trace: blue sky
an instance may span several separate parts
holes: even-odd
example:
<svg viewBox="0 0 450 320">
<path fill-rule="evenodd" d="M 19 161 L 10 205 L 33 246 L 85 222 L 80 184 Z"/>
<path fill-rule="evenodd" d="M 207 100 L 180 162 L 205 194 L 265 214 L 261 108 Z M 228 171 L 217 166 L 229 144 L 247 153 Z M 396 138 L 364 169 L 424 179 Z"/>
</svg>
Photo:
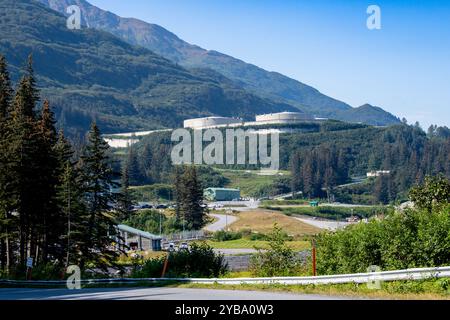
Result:
<svg viewBox="0 0 450 320">
<path fill-rule="evenodd" d="M 367 103 L 379 106 L 400 117 L 406 117 L 410 123 L 419 121 L 425 129 L 431 124 L 450 126 L 450 1 L 408 1 L 314 0 L 108 0 L 87 0 L 93 4 L 122 16 L 139 18 L 145 21 L 158 24 L 173 32 L 187 42 L 228 54 L 271 71 L 277 71 L 310 85 L 330 96 L 348 103 L 354 107 Z M 366 26 L 367 6 L 375 4 L 381 8 L 381 30 L 368 30 Z"/>
</svg>

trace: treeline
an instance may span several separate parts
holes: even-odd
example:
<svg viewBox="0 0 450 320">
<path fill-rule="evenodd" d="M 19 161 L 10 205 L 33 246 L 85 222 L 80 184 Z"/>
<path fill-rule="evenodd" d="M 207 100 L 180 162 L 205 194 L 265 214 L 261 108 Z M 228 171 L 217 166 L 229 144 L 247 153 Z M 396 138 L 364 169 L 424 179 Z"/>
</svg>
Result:
<svg viewBox="0 0 450 320">
<path fill-rule="evenodd" d="M 321 145 L 314 148 L 308 153 L 304 153 L 299 151 L 295 152 L 291 159 L 291 183 L 293 192 L 302 191 L 304 196 L 311 197 L 321 197 L 326 195 L 334 187 L 338 185 L 343 184 L 349 181 L 349 170 L 347 157 L 348 151 L 344 149 L 337 150 L 333 145 Z"/>
<path fill-rule="evenodd" d="M 86 143 L 78 159 L 74 154 L 72 147 L 61 131 L 57 132 L 53 113 L 48 101 L 44 101 L 41 107 L 30 55 L 26 71 L 13 92 L 5 58 L 0 56 L 0 266 L 3 271 L 13 276 L 18 273 L 22 274 L 27 258 L 33 258 L 35 265 L 45 265 L 49 263 L 55 267 L 62 268 L 71 264 L 79 265 L 82 269 L 91 264 L 101 268 L 114 259 L 117 254 L 112 245 L 113 237 L 115 233 L 114 222 L 116 214 L 114 208 L 118 208 L 121 201 L 119 195 L 111 192 L 115 185 L 108 155 L 108 146 L 102 139 L 98 127 L 93 123 Z"/>
<path fill-rule="evenodd" d="M 370 169 L 379 168 L 378 170 L 391 170 L 390 174 L 386 176 L 381 176 L 375 179 L 373 191 L 374 199 L 377 203 L 386 203 L 393 202 L 402 198 L 407 198 L 407 190 L 416 184 L 424 182 L 424 178 L 428 175 L 434 176 L 442 174 L 450 178 L 450 138 L 443 135 L 432 135 L 426 136 L 419 126 L 400 126 L 386 131 L 381 140 L 383 147 L 375 146 L 374 151 L 369 160 Z M 440 132 L 446 132 L 445 128 L 435 129 Z"/>
<path fill-rule="evenodd" d="M 294 155 L 290 160 L 290 169 L 292 173 L 293 190 L 300 190 L 310 197 L 322 197 L 327 194 L 323 191 L 329 188 L 335 194 L 333 187 L 347 182 L 350 176 L 365 176 L 368 171 L 377 170 L 390 170 L 390 175 L 381 176 L 368 183 L 358 187 L 348 189 L 348 191 L 365 193 L 373 203 L 387 203 L 407 198 L 407 192 L 414 184 L 422 182 L 426 175 L 436 175 L 441 173 L 450 178 L 450 137 L 446 134 L 449 130 L 445 127 L 434 127 L 430 130 L 428 135 L 417 125 L 411 126 L 404 124 L 383 128 L 368 128 L 344 131 L 284 137 L 281 144 L 283 153 L 294 149 Z M 348 200 L 345 194 L 345 190 L 339 190 L 339 195 Z"/>
</svg>

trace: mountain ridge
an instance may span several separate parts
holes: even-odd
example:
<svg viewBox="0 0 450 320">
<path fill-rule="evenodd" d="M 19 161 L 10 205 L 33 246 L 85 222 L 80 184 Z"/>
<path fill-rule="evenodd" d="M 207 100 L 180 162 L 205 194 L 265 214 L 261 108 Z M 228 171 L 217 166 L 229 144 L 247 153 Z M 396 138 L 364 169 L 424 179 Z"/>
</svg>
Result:
<svg viewBox="0 0 450 320">
<path fill-rule="evenodd" d="M 304 112 L 323 117 L 328 117 L 341 120 L 358 122 L 360 119 L 364 119 L 365 123 L 377 125 L 381 123 L 385 125 L 400 123 L 399 119 L 386 111 L 374 113 L 370 113 L 374 118 L 364 112 L 359 115 L 360 109 L 354 108 L 343 102 L 325 95 L 318 90 L 299 81 L 292 79 L 277 72 L 265 70 L 256 66 L 217 51 L 204 49 L 180 39 L 177 35 L 158 25 L 150 23 L 134 18 L 123 18 L 111 12 L 100 9 L 84 0 L 37 0 L 55 10 L 65 14 L 65 8 L 74 4 L 79 6 L 82 12 L 82 22 L 90 27 L 100 29 L 111 33 L 132 44 L 145 47 L 166 58 L 187 68 L 210 68 L 222 74 L 247 90 L 265 98 L 292 105 Z"/>
</svg>

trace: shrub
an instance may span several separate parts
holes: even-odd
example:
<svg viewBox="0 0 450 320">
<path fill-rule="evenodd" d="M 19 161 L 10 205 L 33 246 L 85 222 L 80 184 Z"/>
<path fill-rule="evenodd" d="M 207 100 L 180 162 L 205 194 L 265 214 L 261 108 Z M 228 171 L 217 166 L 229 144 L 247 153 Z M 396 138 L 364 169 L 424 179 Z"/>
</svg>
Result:
<svg viewBox="0 0 450 320">
<path fill-rule="evenodd" d="M 242 237 L 242 233 L 238 232 L 226 231 L 221 230 L 214 233 L 213 239 L 216 241 L 227 241 L 241 239 Z"/>
<path fill-rule="evenodd" d="M 58 263 L 51 263 L 49 262 L 44 264 L 42 263 L 34 266 L 31 271 L 31 276 L 32 280 L 61 280 L 65 276 L 64 271 L 64 267 Z M 26 278 L 27 268 L 24 266 L 17 266 L 17 268 L 11 271 L 8 278 L 12 279 L 23 280 Z"/>
<path fill-rule="evenodd" d="M 264 241 L 268 240 L 268 236 L 262 233 L 252 233 L 249 237 L 250 240 L 252 241 L 256 241 L 260 240 Z"/>
<path fill-rule="evenodd" d="M 121 222 L 126 225 L 155 234 L 159 233 L 160 227 L 160 221 L 162 224 L 162 231 L 165 233 L 177 232 L 180 228 L 177 223 L 175 217 L 168 217 L 156 210 L 147 209 L 145 210 L 141 210 L 132 214 L 128 219 Z"/>
<path fill-rule="evenodd" d="M 299 273 L 301 269 L 301 261 L 295 252 L 285 244 L 286 234 L 275 224 L 272 232 L 267 236 L 269 241 L 269 249 L 265 251 L 259 250 L 258 253 L 253 256 L 251 260 L 250 267 L 251 272 L 256 276 L 264 277 L 283 276 L 291 276 Z"/>
<path fill-rule="evenodd" d="M 173 253 L 169 255 L 168 266 L 166 272 L 166 277 L 219 277 L 227 272 L 227 265 L 222 254 L 215 253 L 213 249 L 205 243 L 198 244 L 194 242 L 189 250 L 184 250 Z M 144 278 L 149 277 L 160 277 L 164 266 L 165 258 L 146 260 L 143 265 L 134 269 L 132 273 L 132 277 Z"/>
<path fill-rule="evenodd" d="M 383 220 L 372 219 L 367 223 L 360 223 L 332 233 L 323 233 L 318 236 L 317 249 L 317 266 L 319 274 L 329 274 L 366 272 L 367 266 L 376 265 L 384 270 L 403 269 L 417 267 L 427 267 L 442 266 L 450 264 L 450 207 L 447 207 L 438 212 L 430 213 L 426 210 L 408 210 L 387 215 Z"/>
</svg>

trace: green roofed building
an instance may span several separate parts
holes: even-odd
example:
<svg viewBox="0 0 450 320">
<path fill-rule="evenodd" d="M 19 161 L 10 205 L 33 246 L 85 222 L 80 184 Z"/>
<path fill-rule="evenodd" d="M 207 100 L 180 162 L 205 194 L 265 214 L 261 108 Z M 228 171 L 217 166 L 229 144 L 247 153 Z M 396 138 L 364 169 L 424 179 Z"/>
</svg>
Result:
<svg viewBox="0 0 450 320">
<path fill-rule="evenodd" d="M 204 190 L 204 195 L 206 200 L 213 201 L 230 201 L 238 199 L 240 199 L 240 190 L 238 189 L 222 188 L 208 188 Z"/>
</svg>

